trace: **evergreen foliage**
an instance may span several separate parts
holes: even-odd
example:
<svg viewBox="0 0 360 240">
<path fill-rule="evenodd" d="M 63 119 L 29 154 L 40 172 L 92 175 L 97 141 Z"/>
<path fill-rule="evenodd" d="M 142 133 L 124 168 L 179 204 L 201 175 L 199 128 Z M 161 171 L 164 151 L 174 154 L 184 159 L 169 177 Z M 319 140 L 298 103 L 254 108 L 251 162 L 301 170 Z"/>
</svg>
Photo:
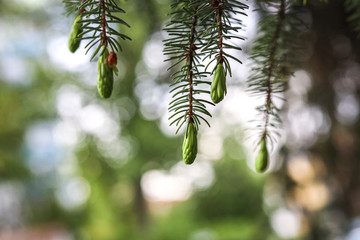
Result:
<svg viewBox="0 0 360 240">
<path fill-rule="evenodd" d="M 245 39 L 238 33 L 243 27 L 241 17 L 246 15 L 245 10 L 249 7 L 240 0 L 175 0 L 171 7 L 170 20 L 164 29 L 169 36 L 164 41 L 164 53 L 171 64 L 168 70 L 172 71 L 171 77 L 173 81 L 171 88 L 172 100 L 169 104 L 170 125 L 177 125 L 176 134 L 184 124 L 196 134 L 191 134 L 196 138 L 201 122 L 205 122 L 210 127 L 207 118 L 212 117 L 208 109 L 208 105 L 214 105 L 223 100 L 227 92 L 226 77 L 232 75 L 230 63 L 242 63 L 234 53 L 241 50 L 238 43 Z M 301 0 L 288 1 L 284 0 L 260 0 L 256 2 L 262 17 L 259 24 L 258 37 L 253 43 L 250 57 L 253 61 L 251 75 L 248 80 L 248 90 L 255 96 L 263 98 L 264 103 L 257 107 L 259 114 L 257 119 L 258 123 L 255 130 L 259 137 L 258 145 L 267 150 L 276 140 L 281 127 L 280 110 L 276 103 L 275 99 L 282 100 L 282 94 L 286 88 L 287 80 L 296 69 L 300 68 L 306 29 L 306 25 L 302 19 L 302 7 L 307 5 L 309 1 Z M 79 44 L 79 40 L 88 40 L 87 51 L 94 49 L 91 60 L 100 54 L 99 69 L 107 69 L 98 73 L 98 88 L 101 96 L 107 98 L 111 95 L 113 73 L 116 73 L 116 64 L 111 63 L 106 55 L 117 57 L 115 53 L 122 49 L 118 39 L 126 40 L 130 38 L 114 28 L 113 24 L 130 27 L 127 23 L 117 15 L 125 12 L 115 0 L 63 0 L 67 14 L 77 14 L 76 20 L 69 40 L 70 49 L 75 51 Z M 345 0 L 345 8 L 349 14 L 348 21 L 355 31 L 360 32 L 360 0 Z M 197 153 L 192 151 L 190 162 L 187 148 L 183 148 L 184 162 L 192 163 Z M 267 168 L 267 164 L 260 170 L 262 171 Z M 185 134 L 185 142 L 188 134 Z M 327 2 L 321 0 L 317 2 Z"/>
<path fill-rule="evenodd" d="M 346 12 L 348 13 L 348 17 L 347 20 L 352 28 L 357 34 L 358 38 L 360 38 L 360 0 L 345 0 L 345 4 L 344 2 Z"/>
<path fill-rule="evenodd" d="M 127 27 L 131 27 L 123 20 L 114 14 L 117 13 L 125 13 L 125 11 L 119 7 L 117 3 L 113 0 L 102 0 L 98 1 L 94 0 L 85 0 L 79 7 L 83 20 L 80 22 L 84 23 L 83 32 L 78 37 L 83 40 L 84 39 L 89 39 L 89 43 L 84 47 L 87 48 L 87 52 L 94 47 L 95 49 L 91 57 L 91 61 L 100 50 L 103 45 L 104 47 L 100 53 L 100 55 L 104 54 L 104 53 L 108 46 L 113 52 L 117 52 L 122 49 L 119 40 L 116 38 L 119 37 L 124 40 L 126 39 L 130 40 L 129 37 L 121 33 L 110 25 L 114 23 L 122 25 Z"/>
<path fill-rule="evenodd" d="M 240 1 L 230 0 L 211 0 L 210 3 L 212 25 L 210 25 L 204 35 L 202 36 L 207 43 L 203 50 L 208 55 L 205 57 L 211 59 L 210 63 L 216 60 L 216 64 L 213 71 L 217 68 L 218 64 L 224 64 L 227 75 L 228 71 L 231 77 L 231 67 L 228 59 L 230 58 L 241 64 L 242 62 L 235 56 L 229 53 L 232 50 L 243 50 L 238 45 L 238 40 L 245 40 L 241 35 L 237 34 L 243 27 L 242 21 L 239 15 L 243 15 L 246 16 L 245 10 L 249 7 Z"/>
<path fill-rule="evenodd" d="M 122 49 L 119 39 L 126 40 L 132 40 L 127 35 L 123 34 L 115 28 L 117 25 L 131 27 L 122 19 L 116 15 L 120 13 L 126 13 L 123 9 L 119 7 L 117 2 L 113 0 L 63 0 L 66 10 L 66 15 L 76 14 L 75 19 L 69 40 L 69 48 L 71 52 L 75 52 L 80 45 L 80 41 L 84 40 L 88 41 L 85 47 L 87 50 L 86 55 L 92 48 L 93 52 L 90 58 L 91 62 L 97 55 L 101 56 L 109 54 L 116 57 L 116 52 Z M 102 97 L 107 98 L 111 96 L 112 87 L 108 86 L 106 89 L 110 91 L 105 94 L 99 90 L 104 89 L 103 86 L 98 86 L 99 92 Z M 116 66 L 111 66 L 115 71 L 107 71 L 112 74 L 116 73 Z M 114 77 L 108 75 L 108 79 L 112 79 Z M 103 74 L 98 73 L 98 77 Z M 105 64 L 109 64 L 106 61 Z"/>
<path fill-rule="evenodd" d="M 241 20 L 235 17 L 238 13 L 246 15 L 243 11 L 247 6 L 238 1 L 228 1 L 218 0 L 214 1 L 186 0 L 179 0 L 173 4 L 172 8 L 171 19 L 165 28 L 169 36 L 165 41 L 164 55 L 169 55 L 168 61 L 174 62 L 169 69 L 175 69 L 175 73 L 172 74 L 173 81 L 171 93 L 174 92 L 173 97 L 175 99 L 170 102 L 169 112 L 174 112 L 169 119 L 173 120 L 170 125 L 175 124 L 178 128 L 177 133 L 185 122 L 191 125 L 194 124 L 197 132 L 201 119 L 210 126 L 205 117 L 211 117 L 211 114 L 206 110 L 206 105 L 215 105 L 206 99 L 205 100 L 203 95 L 209 95 L 210 91 L 199 87 L 211 85 L 211 99 L 216 103 L 221 101 L 226 93 L 226 87 L 225 78 L 228 71 L 231 74 L 230 64 L 228 58 L 235 59 L 238 63 L 242 62 L 229 53 L 223 50 L 228 49 L 242 50 L 236 44 L 230 43 L 229 40 L 239 39 L 243 41 L 243 38 L 235 34 L 238 30 L 242 28 Z M 207 72 L 207 67 L 216 60 L 214 79 L 212 83 L 206 79 L 211 73 Z M 206 67 L 201 63 L 206 59 L 210 60 Z M 190 163 L 185 158 L 185 162 Z"/>
<path fill-rule="evenodd" d="M 207 44 L 202 51 L 206 52 L 206 58 L 211 59 L 208 66 L 214 61 L 216 61 L 213 72 L 216 71 L 212 82 L 211 93 L 211 98 L 214 103 L 218 103 L 223 99 L 227 92 L 226 87 L 226 76 L 228 72 L 231 77 L 231 67 L 228 58 L 229 58 L 241 64 L 241 61 L 233 55 L 229 53 L 232 50 L 243 50 L 235 43 L 239 40 L 244 40 L 244 38 L 238 34 L 238 31 L 242 29 L 243 25 L 239 15 L 246 15 L 244 11 L 249 7 L 239 1 L 217 0 L 211 0 L 210 3 L 212 25 L 208 28 L 203 37 Z M 224 69 L 226 73 L 222 73 Z"/>
<path fill-rule="evenodd" d="M 201 80 L 209 74 L 204 71 L 204 67 L 201 63 L 201 57 L 205 54 L 199 50 L 202 44 L 199 34 L 205 28 L 200 24 L 206 21 L 202 16 L 206 10 L 206 4 L 201 3 L 205 1 L 184 1 L 173 5 L 172 19 L 165 29 L 169 35 L 169 39 L 165 40 L 165 47 L 164 51 L 165 55 L 171 55 L 167 60 L 174 62 L 169 69 L 178 68 L 172 75 L 174 83 L 171 85 L 172 89 L 169 93 L 174 93 L 172 97 L 175 99 L 170 102 L 169 112 L 175 112 L 169 119 L 173 120 L 170 125 L 175 123 L 179 130 L 183 124 L 187 121 L 194 123 L 197 130 L 201 119 L 208 123 L 203 115 L 212 116 L 206 109 L 206 104 L 213 104 L 208 101 L 197 97 L 200 93 L 208 94 L 211 92 L 199 88 L 199 85 L 210 85 L 210 81 Z"/>
<path fill-rule="evenodd" d="M 287 80 L 300 64 L 299 57 L 303 48 L 302 44 L 304 37 L 304 24 L 299 13 L 299 7 L 294 4 L 289 4 L 284 0 L 278 1 L 270 1 L 263 4 L 263 9 L 260 9 L 267 15 L 259 22 L 259 36 L 253 44 L 251 58 L 254 62 L 252 69 L 252 73 L 248 81 L 248 89 L 253 95 L 264 99 L 264 104 L 257 107 L 259 113 L 258 122 L 255 131 L 259 133 L 260 142 L 264 142 L 273 144 L 278 134 L 278 130 L 281 126 L 281 120 L 279 116 L 280 109 L 275 105 L 274 98 L 282 99 L 280 94 L 286 89 Z M 272 12 L 265 11 L 268 9 L 277 9 Z"/>
</svg>

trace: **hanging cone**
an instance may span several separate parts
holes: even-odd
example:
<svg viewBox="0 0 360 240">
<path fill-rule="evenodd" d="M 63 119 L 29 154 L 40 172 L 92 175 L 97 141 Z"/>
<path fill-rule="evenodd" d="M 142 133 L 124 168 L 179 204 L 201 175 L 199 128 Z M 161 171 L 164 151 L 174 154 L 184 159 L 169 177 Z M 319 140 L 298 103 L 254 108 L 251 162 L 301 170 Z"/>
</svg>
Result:
<svg viewBox="0 0 360 240">
<path fill-rule="evenodd" d="M 268 157 L 268 152 L 265 139 L 262 139 L 260 143 L 260 147 L 258 155 L 255 161 L 255 168 L 257 172 L 261 173 L 265 172 L 268 167 L 268 161 L 269 155 Z"/>
<path fill-rule="evenodd" d="M 187 126 L 187 129 L 184 137 L 183 148 L 182 146 L 183 155 L 183 159 L 186 165 L 187 164 L 192 164 L 194 161 L 196 157 L 197 153 L 197 131 L 195 126 L 194 123 L 190 122 L 189 122 Z"/>
<path fill-rule="evenodd" d="M 226 83 L 226 76 L 224 67 L 222 63 L 219 63 L 215 71 L 214 77 L 211 86 L 211 98 L 214 103 L 218 103 L 223 100 L 224 96 L 227 94 Z"/>
<path fill-rule="evenodd" d="M 80 33 L 82 32 L 82 23 L 79 23 L 82 19 L 80 15 L 78 15 L 75 19 L 73 23 L 71 33 L 70 33 L 68 45 L 69 45 L 69 50 L 73 53 L 79 48 L 81 41 L 81 40 L 77 38 Z"/>
<path fill-rule="evenodd" d="M 107 49 L 106 49 L 103 54 L 99 57 L 98 64 L 97 83 L 98 91 L 102 98 L 109 98 L 111 95 L 113 87 L 113 70 L 108 64 L 107 59 L 109 55 L 109 53 Z"/>
</svg>

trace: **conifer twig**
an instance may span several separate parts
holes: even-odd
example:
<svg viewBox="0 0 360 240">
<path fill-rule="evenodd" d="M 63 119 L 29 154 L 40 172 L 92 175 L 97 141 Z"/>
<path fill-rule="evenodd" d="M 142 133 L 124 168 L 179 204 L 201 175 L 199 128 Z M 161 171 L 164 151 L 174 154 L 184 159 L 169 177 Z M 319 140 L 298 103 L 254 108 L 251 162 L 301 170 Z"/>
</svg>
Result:
<svg viewBox="0 0 360 240">
<path fill-rule="evenodd" d="M 269 122 L 270 115 L 272 102 L 272 79 L 274 67 L 274 60 L 276 51 L 277 51 L 280 34 L 281 28 L 282 28 L 285 17 L 285 0 L 281 0 L 280 7 L 278 11 L 277 18 L 277 22 L 274 34 L 272 39 L 268 62 L 268 71 L 266 81 L 266 93 L 265 114 L 265 122 L 262 137 L 262 139 L 265 139 L 267 135 L 267 129 Z"/>
</svg>

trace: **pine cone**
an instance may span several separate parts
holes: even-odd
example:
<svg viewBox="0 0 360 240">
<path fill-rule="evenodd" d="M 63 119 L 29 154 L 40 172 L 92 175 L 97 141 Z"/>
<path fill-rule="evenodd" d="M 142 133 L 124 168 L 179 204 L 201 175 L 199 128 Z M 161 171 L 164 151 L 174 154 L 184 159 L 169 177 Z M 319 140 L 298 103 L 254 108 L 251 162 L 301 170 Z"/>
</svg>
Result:
<svg viewBox="0 0 360 240">
<path fill-rule="evenodd" d="M 78 39 L 77 38 L 80 33 L 82 33 L 82 23 L 79 23 L 82 19 L 80 15 L 78 15 L 75 19 L 73 23 L 71 33 L 70 33 L 68 45 L 69 45 L 69 50 L 73 53 L 79 48 L 81 41 L 82 40 Z"/>
<path fill-rule="evenodd" d="M 195 126 L 194 123 L 190 122 L 189 121 L 185 135 L 182 149 L 183 151 L 183 159 L 186 165 L 187 164 L 192 164 L 194 161 L 196 157 L 197 153 L 197 131 Z"/>
<path fill-rule="evenodd" d="M 107 60 L 109 54 L 108 50 L 105 50 L 103 54 L 99 57 L 98 64 L 98 74 L 97 83 L 98 91 L 102 98 L 109 98 L 111 95 L 113 87 L 113 72 L 112 68 L 108 65 Z"/>
<path fill-rule="evenodd" d="M 214 103 L 218 103 L 223 100 L 224 96 L 227 94 L 226 83 L 226 77 L 225 70 L 223 64 L 218 64 L 217 68 L 216 68 L 213 80 L 211 86 L 211 98 Z"/>
<path fill-rule="evenodd" d="M 268 166 L 268 161 L 269 155 L 268 157 L 268 152 L 265 139 L 262 139 L 260 143 L 261 144 L 259 152 L 257 157 L 255 161 L 255 165 L 256 171 L 260 173 L 265 172 Z"/>
</svg>

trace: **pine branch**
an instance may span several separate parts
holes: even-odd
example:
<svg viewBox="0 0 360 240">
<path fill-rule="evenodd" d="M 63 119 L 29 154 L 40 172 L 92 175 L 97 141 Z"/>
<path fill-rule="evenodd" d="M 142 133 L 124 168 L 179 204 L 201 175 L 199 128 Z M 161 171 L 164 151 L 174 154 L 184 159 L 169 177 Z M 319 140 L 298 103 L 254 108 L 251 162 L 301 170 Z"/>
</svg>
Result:
<svg viewBox="0 0 360 240">
<path fill-rule="evenodd" d="M 230 43 L 229 39 L 244 39 L 234 33 L 242 28 L 241 22 L 235 15 L 239 13 L 246 15 L 243 11 L 247 6 L 235 0 L 211 0 L 207 1 L 197 0 L 178 0 L 172 7 L 171 20 L 164 30 L 168 31 L 169 37 L 165 42 L 164 54 L 169 56 L 168 61 L 174 62 L 169 69 L 176 70 L 172 77 L 174 82 L 170 93 L 174 92 L 173 99 L 170 103 L 169 111 L 174 113 L 169 117 L 172 121 L 170 125 L 174 124 L 178 127 L 176 133 L 187 121 L 187 130 L 185 136 L 183 148 L 183 156 L 185 164 L 191 164 L 194 160 L 196 156 L 197 143 L 196 139 L 197 133 L 201 120 L 202 120 L 210 126 L 205 117 L 211 117 L 211 114 L 207 111 L 206 106 L 214 104 L 202 98 L 201 94 L 210 94 L 210 92 L 201 88 L 197 89 L 199 85 L 211 85 L 211 98 L 214 103 L 221 101 L 226 93 L 226 85 L 225 81 L 227 72 L 231 73 L 230 65 L 228 59 L 231 58 L 241 63 L 237 58 L 225 52 L 225 49 L 230 49 L 241 50 L 240 48 Z M 210 74 L 201 63 L 209 57 L 210 62 L 217 61 L 215 68 L 214 80 L 211 82 L 202 79 Z"/>
<path fill-rule="evenodd" d="M 90 62 L 99 54 L 98 67 L 98 91 L 103 98 L 107 98 L 111 95 L 113 84 L 113 74 L 117 72 L 116 64 L 117 62 L 117 57 L 116 52 L 122 49 L 118 38 L 131 40 L 128 36 L 121 33 L 119 31 L 112 27 L 112 24 L 124 25 L 125 26 L 130 27 L 126 22 L 114 14 L 118 13 L 125 13 L 125 11 L 119 7 L 115 0 L 63 0 L 67 14 L 77 13 L 69 38 L 69 48 L 71 52 L 75 52 L 79 48 L 81 40 L 87 40 L 88 42 L 85 47 L 86 49 L 86 55 L 91 49 L 95 49 L 91 55 Z"/>
<path fill-rule="evenodd" d="M 270 119 L 277 123 L 279 122 L 278 113 L 274 104 L 273 103 L 273 95 L 274 93 L 283 91 L 283 83 L 276 78 L 276 72 L 279 64 L 277 51 L 279 47 L 281 35 L 284 26 L 285 14 L 285 0 L 281 0 L 276 15 L 270 15 L 266 17 L 259 23 L 261 36 L 254 43 L 252 58 L 255 62 L 256 66 L 252 70 L 252 75 L 248 82 L 249 86 L 249 90 L 258 95 L 265 95 L 265 105 L 258 107 L 259 112 L 264 113 L 261 134 L 261 139 L 266 139 L 269 133 Z M 275 122 L 270 124 L 275 126 Z"/>
<path fill-rule="evenodd" d="M 77 15 L 80 15 L 81 20 L 77 21 L 77 24 L 81 25 L 79 32 L 75 37 L 79 40 L 87 40 L 89 41 L 85 48 L 87 49 L 86 54 L 91 50 L 89 49 L 95 48 L 90 60 L 94 59 L 98 54 L 100 49 L 104 49 L 100 53 L 101 56 L 104 52 L 106 47 L 109 47 L 114 52 L 121 50 L 121 45 L 117 38 L 119 37 L 124 40 L 132 40 L 126 35 L 121 33 L 112 26 L 112 24 L 117 24 L 130 27 L 126 22 L 114 14 L 118 13 L 126 13 L 123 9 L 119 7 L 117 3 L 113 0 L 63 0 L 67 14 L 77 13 Z M 100 47 L 105 46 L 105 49 Z"/>
<path fill-rule="evenodd" d="M 197 134 L 201 120 L 206 122 L 210 126 L 205 117 L 212 117 L 206 108 L 206 104 L 214 105 L 213 103 L 201 98 L 200 94 L 209 94 L 209 90 L 203 90 L 197 86 L 210 85 L 210 81 L 201 80 L 210 74 L 202 69 L 206 67 L 200 64 L 204 54 L 200 50 L 204 44 L 199 34 L 205 30 L 205 25 L 208 21 L 208 3 L 200 0 L 179 0 L 173 6 L 172 17 L 170 22 L 165 29 L 168 33 L 169 37 L 165 42 L 164 54 L 171 56 L 166 60 L 174 62 L 169 69 L 175 69 L 176 72 L 172 75 L 174 83 L 171 85 L 172 89 L 170 93 L 174 92 L 173 96 L 174 100 L 170 102 L 169 111 L 174 113 L 169 117 L 173 121 L 169 124 L 178 126 L 176 133 L 187 121 L 187 126 L 183 144 L 183 159 L 186 164 L 192 164 L 196 158 L 197 152 Z"/>
<path fill-rule="evenodd" d="M 170 92 L 174 92 L 173 96 L 174 100 L 170 104 L 169 111 L 174 113 L 169 119 L 173 120 L 170 125 L 175 124 L 178 128 L 177 133 L 185 122 L 194 124 L 198 130 L 201 119 L 209 125 L 205 118 L 205 115 L 211 117 L 211 114 L 206 110 L 206 105 L 211 103 L 205 100 L 195 97 L 202 93 L 209 94 L 209 91 L 196 88 L 200 85 L 208 85 L 211 83 L 200 79 L 208 75 L 208 73 L 202 70 L 204 66 L 200 64 L 201 58 L 203 54 L 198 50 L 202 43 L 197 32 L 204 30 L 200 24 L 205 20 L 199 17 L 204 15 L 205 5 L 203 1 L 198 0 L 194 1 L 179 1 L 173 5 L 172 18 L 170 22 L 165 29 L 171 37 L 163 42 L 165 42 L 164 54 L 171 56 L 166 60 L 176 62 L 168 69 L 179 68 L 172 76 L 174 83 L 170 86 L 173 88 Z"/>
<path fill-rule="evenodd" d="M 347 21 L 348 21 L 350 26 L 353 30 L 353 31 L 357 33 L 357 37 L 360 38 L 360 0 L 345 0 L 344 4 L 346 13 L 348 14 Z"/>
<path fill-rule="evenodd" d="M 94 59 L 101 49 L 103 49 L 99 54 L 102 55 L 108 46 L 113 52 L 117 52 L 120 50 L 122 50 L 121 45 L 117 38 L 118 36 L 124 40 L 131 40 L 127 35 L 122 34 L 110 25 L 114 23 L 128 27 L 130 27 L 125 21 L 118 17 L 113 14 L 116 13 L 125 13 L 125 11 L 119 7 L 114 0 L 88 0 L 81 4 L 79 8 L 84 10 L 81 13 L 82 19 L 79 23 L 83 23 L 83 33 L 77 36 L 80 39 L 88 39 L 89 41 L 85 48 L 87 48 L 86 54 L 90 49 L 95 48 L 90 60 Z M 105 48 L 101 48 L 104 46 Z"/>
<path fill-rule="evenodd" d="M 280 7 L 277 16 L 277 22 L 274 34 L 272 39 L 271 44 L 270 52 L 268 60 L 268 66 L 266 80 L 266 93 L 265 114 L 265 120 L 262 139 L 265 139 L 267 134 L 267 130 L 269 123 L 270 114 L 272 113 L 271 109 L 272 105 L 272 80 L 274 68 L 275 60 L 275 55 L 276 51 L 277 51 L 281 28 L 282 28 L 285 17 L 285 0 L 281 0 Z"/>
<path fill-rule="evenodd" d="M 211 98 L 214 103 L 218 103 L 222 101 L 227 92 L 226 85 L 226 76 L 228 72 L 231 75 L 231 67 L 228 58 L 231 58 L 241 64 L 241 61 L 236 57 L 224 51 L 227 50 L 241 50 L 241 48 L 230 42 L 231 39 L 244 40 L 244 38 L 237 35 L 237 32 L 242 29 L 242 23 L 237 14 L 247 15 L 243 11 L 248 8 L 248 6 L 238 1 L 232 0 L 210 0 L 211 17 L 212 23 L 203 36 L 207 44 L 202 51 L 206 53 L 206 58 L 212 59 L 209 63 L 207 67 L 214 61 L 216 61 L 214 69 L 215 73 L 211 88 Z M 213 58 L 214 53 L 215 57 Z"/>
<path fill-rule="evenodd" d="M 235 45 L 230 43 L 231 39 L 243 40 L 245 39 L 237 34 L 243 28 L 242 22 L 238 15 L 242 15 L 246 16 L 244 10 L 248 8 L 247 5 L 235 0 L 210 0 L 211 15 L 211 20 L 213 23 L 202 36 L 207 43 L 207 44 L 202 51 L 206 53 L 206 58 L 212 58 L 215 53 L 215 60 L 217 60 L 217 64 L 215 65 L 214 70 L 216 69 L 218 64 L 225 64 L 226 74 L 228 71 L 231 77 L 231 70 L 229 62 L 227 58 L 228 57 L 232 58 L 240 63 L 242 62 L 235 57 L 225 52 L 225 49 L 230 50 L 241 50 L 241 48 Z"/>
<path fill-rule="evenodd" d="M 261 20 L 259 24 L 260 28 L 260 35 L 253 45 L 251 58 L 254 62 L 251 75 L 248 81 L 248 90 L 257 96 L 264 97 L 264 104 L 256 108 L 259 111 L 261 122 L 257 125 L 260 136 L 259 145 L 261 145 L 260 154 L 257 159 L 261 164 L 257 162 L 257 169 L 260 169 L 265 172 L 268 162 L 263 156 L 268 156 L 267 151 L 267 143 L 273 144 L 278 134 L 278 131 L 281 126 L 281 120 L 279 116 L 280 109 L 274 104 L 274 99 L 279 97 L 278 93 L 282 93 L 285 89 L 287 81 L 296 68 L 299 68 L 303 48 L 301 43 L 304 38 L 304 28 L 305 24 L 297 13 L 302 11 L 296 6 L 291 4 L 286 7 L 286 0 L 278 0 L 276 5 L 274 1 L 270 3 L 272 7 L 277 7 L 276 14 L 269 14 Z"/>
</svg>

